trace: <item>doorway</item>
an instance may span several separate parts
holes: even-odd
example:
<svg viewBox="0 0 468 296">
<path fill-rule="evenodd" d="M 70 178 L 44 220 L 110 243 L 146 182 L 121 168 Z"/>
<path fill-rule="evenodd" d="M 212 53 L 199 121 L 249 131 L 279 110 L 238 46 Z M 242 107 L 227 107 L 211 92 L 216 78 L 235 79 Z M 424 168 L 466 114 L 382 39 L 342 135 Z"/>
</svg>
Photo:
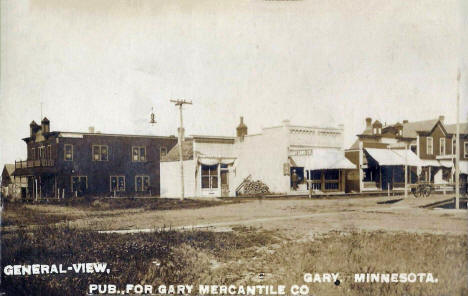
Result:
<svg viewBox="0 0 468 296">
<path fill-rule="evenodd" d="M 229 175 L 228 166 L 223 164 L 221 164 L 220 176 L 221 180 L 221 196 L 224 197 L 228 197 L 229 195 Z"/>
</svg>

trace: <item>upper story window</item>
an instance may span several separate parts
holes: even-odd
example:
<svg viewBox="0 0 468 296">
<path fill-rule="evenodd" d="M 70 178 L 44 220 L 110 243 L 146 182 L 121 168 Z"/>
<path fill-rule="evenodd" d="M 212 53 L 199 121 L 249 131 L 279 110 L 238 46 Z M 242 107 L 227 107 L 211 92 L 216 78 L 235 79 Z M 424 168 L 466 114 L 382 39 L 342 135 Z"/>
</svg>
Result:
<svg viewBox="0 0 468 296">
<path fill-rule="evenodd" d="M 39 154 L 39 159 L 43 159 L 45 155 L 44 152 L 44 146 L 40 146 L 39 148 L 38 146 Z"/>
<path fill-rule="evenodd" d="M 73 145 L 71 144 L 65 144 L 64 147 L 64 160 L 67 161 L 73 161 Z"/>
<path fill-rule="evenodd" d="M 92 157 L 93 161 L 108 161 L 108 146 L 106 145 L 93 145 L 92 148 L 92 152 L 93 156 Z"/>
<path fill-rule="evenodd" d="M 452 154 L 455 155 L 456 153 L 456 137 L 453 137 L 452 142 Z"/>
<path fill-rule="evenodd" d="M 167 154 L 167 147 L 163 146 L 161 146 L 160 149 L 160 157 L 166 156 Z"/>
<path fill-rule="evenodd" d="M 433 154 L 433 138 L 431 137 L 427 137 L 426 140 L 427 147 L 426 148 L 426 154 L 431 155 Z"/>
<path fill-rule="evenodd" d="M 445 154 L 446 150 L 446 145 L 445 138 L 440 138 L 439 154 L 441 155 L 445 155 L 446 153 Z"/>
<path fill-rule="evenodd" d="M 132 161 L 137 162 L 142 162 L 146 161 L 146 147 L 142 146 L 133 146 L 132 149 Z"/>
<path fill-rule="evenodd" d="M 49 144 L 47 147 L 47 159 L 52 159 L 52 151 L 51 153 L 52 149 L 52 146 Z"/>
<path fill-rule="evenodd" d="M 37 149 L 33 148 L 31 150 L 31 155 L 30 159 L 32 160 L 36 160 L 36 150 Z"/>
<path fill-rule="evenodd" d="M 468 142 L 464 142 L 464 158 L 468 158 Z"/>
</svg>

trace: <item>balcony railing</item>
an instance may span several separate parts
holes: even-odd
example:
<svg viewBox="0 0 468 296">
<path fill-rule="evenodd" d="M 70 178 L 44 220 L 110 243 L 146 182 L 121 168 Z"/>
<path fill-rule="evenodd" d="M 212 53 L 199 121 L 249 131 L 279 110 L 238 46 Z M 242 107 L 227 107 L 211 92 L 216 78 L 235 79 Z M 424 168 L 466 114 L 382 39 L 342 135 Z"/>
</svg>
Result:
<svg viewBox="0 0 468 296">
<path fill-rule="evenodd" d="M 51 159 L 41 159 L 37 160 L 17 161 L 15 161 L 15 169 L 24 168 L 44 167 L 51 167 L 55 165 L 55 160 Z"/>
</svg>

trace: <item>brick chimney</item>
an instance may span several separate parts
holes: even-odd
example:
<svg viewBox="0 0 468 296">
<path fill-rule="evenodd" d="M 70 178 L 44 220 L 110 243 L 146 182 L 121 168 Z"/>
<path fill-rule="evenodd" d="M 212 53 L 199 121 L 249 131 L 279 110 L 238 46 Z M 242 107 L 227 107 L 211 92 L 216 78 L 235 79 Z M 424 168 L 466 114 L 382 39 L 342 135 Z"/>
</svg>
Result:
<svg viewBox="0 0 468 296">
<path fill-rule="evenodd" d="M 236 130 L 237 137 L 241 140 L 239 141 L 243 141 L 245 136 L 246 136 L 248 132 L 248 128 L 244 123 L 243 116 L 240 117 L 240 122 L 236 129 Z"/>
<path fill-rule="evenodd" d="M 444 122 L 445 120 L 445 116 L 444 115 L 440 115 L 438 119 L 439 119 L 439 120 L 442 124 L 446 123 Z"/>
<path fill-rule="evenodd" d="M 409 121 L 405 119 L 404 121 L 403 119 L 403 124 L 407 124 Z"/>
<path fill-rule="evenodd" d="M 366 124 L 366 128 L 371 128 L 372 120 L 370 117 L 367 117 L 365 120 Z"/>
<path fill-rule="evenodd" d="M 95 133 L 95 127 L 94 126 L 90 126 L 88 129 L 88 132 L 91 133 Z"/>
<path fill-rule="evenodd" d="M 44 117 L 41 122 L 41 127 L 43 135 L 44 134 L 50 132 L 50 121 L 46 118 L 48 117 Z"/>
<path fill-rule="evenodd" d="M 34 136 L 34 135 L 38 128 L 39 127 L 35 121 L 34 120 L 30 123 L 29 127 L 30 125 L 30 137 Z"/>
</svg>

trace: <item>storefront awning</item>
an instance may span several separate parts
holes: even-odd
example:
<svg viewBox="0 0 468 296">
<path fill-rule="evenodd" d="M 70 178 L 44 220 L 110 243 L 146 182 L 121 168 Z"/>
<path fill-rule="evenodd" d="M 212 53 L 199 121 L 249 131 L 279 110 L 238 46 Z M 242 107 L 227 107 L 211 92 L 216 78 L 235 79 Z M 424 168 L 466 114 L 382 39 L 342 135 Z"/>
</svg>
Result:
<svg viewBox="0 0 468 296">
<path fill-rule="evenodd" d="M 452 168 L 453 166 L 453 162 L 450 160 L 421 160 L 423 164 L 422 165 L 422 166 L 427 167 L 441 167 Z"/>
<path fill-rule="evenodd" d="M 452 160 L 439 160 L 441 166 L 448 168 L 450 168 L 454 167 L 454 164 Z"/>
<path fill-rule="evenodd" d="M 440 167 L 441 165 L 439 161 L 437 160 L 424 160 L 426 159 L 422 160 L 423 162 L 423 166 L 427 167 L 431 166 L 429 167 Z"/>
<path fill-rule="evenodd" d="M 468 174 L 468 161 L 461 161 L 460 160 L 459 165 L 460 174 Z"/>
<path fill-rule="evenodd" d="M 399 155 L 403 161 L 403 166 L 406 162 L 407 165 L 412 166 L 420 167 L 423 166 L 423 163 L 419 157 L 412 151 L 408 149 L 393 149 L 392 151 Z"/>
<path fill-rule="evenodd" d="M 312 155 L 291 156 L 292 163 L 291 164 L 298 167 L 303 167 L 307 170 L 339 169 L 354 169 L 357 167 L 353 163 L 346 159 L 343 152 L 338 150 L 332 150 L 318 149 L 313 151 Z"/>
<path fill-rule="evenodd" d="M 236 158 L 232 157 L 209 157 L 202 156 L 198 157 L 198 162 L 204 165 L 210 165 L 208 166 L 219 164 L 224 164 L 228 165 L 234 163 L 234 162 Z"/>
<path fill-rule="evenodd" d="M 406 165 L 411 166 L 415 166 L 419 167 L 424 165 L 423 163 L 416 154 L 410 150 L 394 149 L 386 149 L 368 148 L 364 148 L 370 156 L 382 166 L 402 166 Z"/>
</svg>

